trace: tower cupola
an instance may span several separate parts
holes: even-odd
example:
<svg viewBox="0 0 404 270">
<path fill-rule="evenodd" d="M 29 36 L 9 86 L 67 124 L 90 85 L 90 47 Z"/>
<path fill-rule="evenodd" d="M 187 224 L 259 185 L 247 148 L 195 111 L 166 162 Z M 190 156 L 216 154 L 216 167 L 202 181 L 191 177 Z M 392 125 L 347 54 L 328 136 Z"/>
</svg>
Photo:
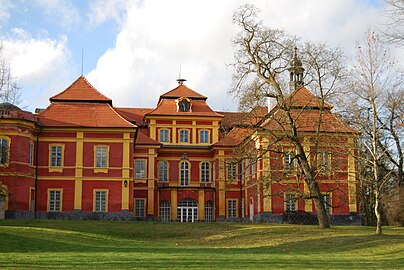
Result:
<svg viewBox="0 0 404 270">
<path fill-rule="evenodd" d="M 304 86 L 303 77 L 304 70 L 305 70 L 302 65 L 302 61 L 297 57 L 297 49 L 295 46 L 294 51 L 294 56 L 290 63 L 290 67 L 288 70 L 290 74 L 290 90 L 291 92 L 303 86 Z"/>
</svg>

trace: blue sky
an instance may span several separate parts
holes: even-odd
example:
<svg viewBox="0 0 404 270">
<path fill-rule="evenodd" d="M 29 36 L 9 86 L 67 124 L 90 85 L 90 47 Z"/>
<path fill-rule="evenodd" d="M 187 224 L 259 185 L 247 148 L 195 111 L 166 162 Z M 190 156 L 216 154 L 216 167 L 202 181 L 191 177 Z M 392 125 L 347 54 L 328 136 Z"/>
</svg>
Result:
<svg viewBox="0 0 404 270">
<path fill-rule="evenodd" d="M 235 0 L 131 0 L 0 0 L 0 38 L 3 44 L 3 55 L 10 64 L 13 73 L 23 90 L 22 106 L 31 111 L 38 107 L 47 107 L 49 97 L 63 90 L 81 74 L 83 49 L 84 57 L 83 73 L 98 90 L 112 99 L 116 107 L 155 107 L 159 95 L 176 87 L 180 67 L 189 87 L 209 97 L 208 102 L 215 110 L 235 111 L 238 106 L 227 93 L 230 87 L 232 71 L 226 66 L 233 61 L 231 41 L 238 30 L 231 24 L 231 17 L 234 10 L 247 1 Z M 276 28 L 282 28 L 307 40 L 327 42 L 329 46 L 339 46 L 344 48 L 348 56 L 352 56 L 356 41 L 362 38 L 367 28 L 379 25 L 383 19 L 381 15 L 382 3 L 376 0 L 308 0 L 304 1 L 284 0 L 255 0 L 250 2 L 260 8 L 266 23 Z"/>
</svg>

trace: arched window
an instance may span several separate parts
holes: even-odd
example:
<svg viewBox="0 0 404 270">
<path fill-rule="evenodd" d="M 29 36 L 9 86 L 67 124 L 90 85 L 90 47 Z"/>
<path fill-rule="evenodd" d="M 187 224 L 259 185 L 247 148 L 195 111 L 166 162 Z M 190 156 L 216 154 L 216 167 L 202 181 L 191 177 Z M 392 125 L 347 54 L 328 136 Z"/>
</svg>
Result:
<svg viewBox="0 0 404 270">
<path fill-rule="evenodd" d="M 183 186 L 188 186 L 190 181 L 190 173 L 189 167 L 190 167 L 188 162 L 186 161 L 182 161 L 180 164 L 180 185 Z"/>
<path fill-rule="evenodd" d="M 212 222 L 213 220 L 213 202 L 209 200 L 205 204 L 205 222 Z"/>
<path fill-rule="evenodd" d="M 4 138 L 0 138 L 0 164 L 7 164 L 9 159 L 9 140 Z"/>
<path fill-rule="evenodd" d="M 201 162 L 200 171 L 201 182 L 210 182 L 210 163 L 205 161 L 203 162 Z"/>
<path fill-rule="evenodd" d="M 161 201 L 159 207 L 159 213 L 160 221 L 167 222 L 169 222 L 171 219 L 171 207 L 169 202 L 167 201 Z"/>
<path fill-rule="evenodd" d="M 158 164 L 158 181 L 163 182 L 167 182 L 168 180 L 168 162 L 166 161 L 160 161 Z"/>
</svg>

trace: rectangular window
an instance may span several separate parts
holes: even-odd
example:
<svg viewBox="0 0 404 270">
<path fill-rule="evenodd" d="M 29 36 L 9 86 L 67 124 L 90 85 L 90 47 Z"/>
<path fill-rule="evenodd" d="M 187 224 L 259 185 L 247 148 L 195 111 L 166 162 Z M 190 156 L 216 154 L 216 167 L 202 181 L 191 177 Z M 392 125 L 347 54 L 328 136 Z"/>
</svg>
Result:
<svg viewBox="0 0 404 270">
<path fill-rule="evenodd" d="M 52 145 L 50 148 L 50 156 L 51 154 L 50 161 L 50 166 L 53 167 L 61 167 L 62 165 L 62 149 L 63 151 L 62 145 Z"/>
<path fill-rule="evenodd" d="M 161 129 L 159 132 L 159 136 L 160 142 L 169 142 L 169 131 L 166 129 Z"/>
<path fill-rule="evenodd" d="M 61 201 L 62 197 L 61 190 L 49 190 L 48 206 L 48 210 L 52 212 L 60 212 L 61 210 Z"/>
<path fill-rule="evenodd" d="M 107 168 L 108 164 L 108 147 L 106 146 L 96 146 L 95 151 L 95 159 L 96 157 L 95 163 L 95 167 L 98 168 Z"/>
<path fill-rule="evenodd" d="M 296 194 L 285 194 L 285 211 L 288 212 L 296 212 L 297 208 L 297 199 L 295 195 Z"/>
<path fill-rule="evenodd" d="M 284 169 L 286 172 L 294 170 L 294 154 L 293 156 L 292 152 L 285 152 L 284 155 Z"/>
<path fill-rule="evenodd" d="M 135 217 L 144 217 L 145 215 L 145 201 L 147 200 L 143 199 L 135 199 Z"/>
<path fill-rule="evenodd" d="M 146 160 L 141 159 L 137 159 L 136 161 L 135 159 L 135 178 L 146 178 Z"/>
<path fill-rule="evenodd" d="M 189 142 L 189 131 L 187 130 L 180 130 L 179 142 Z"/>
<path fill-rule="evenodd" d="M 331 169 L 331 153 L 326 151 L 322 151 L 317 154 L 317 166 L 319 171 L 330 171 Z"/>
<path fill-rule="evenodd" d="M 201 130 L 200 133 L 200 143 L 209 143 L 209 131 L 207 130 Z"/>
<path fill-rule="evenodd" d="M 107 191 L 95 191 L 94 196 L 95 196 L 94 201 L 95 204 L 94 209 L 95 212 L 107 212 Z"/>
<path fill-rule="evenodd" d="M 323 194 L 323 197 L 325 209 L 327 213 L 330 213 L 332 205 L 331 204 L 331 198 L 330 194 Z"/>
<path fill-rule="evenodd" d="M 9 149 L 9 141 L 7 139 L 1 138 L 0 141 L 0 164 L 6 164 L 8 163 Z"/>
<path fill-rule="evenodd" d="M 237 200 L 227 200 L 227 208 L 228 218 L 236 218 L 237 216 Z"/>
<path fill-rule="evenodd" d="M 231 181 L 235 180 L 237 176 L 237 164 L 235 163 L 227 163 L 227 179 Z"/>
<path fill-rule="evenodd" d="M 168 180 L 168 162 L 166 161 L 160 161 L 158 164 L 158 180 L 161 182 L 167 182 Z"/>
<path fill-rule="evenodd" d="M 29 151 L 29 165 L 33 166 L 31 165 L 33 165 L 34 155 L 34 145 L 31 141 Z"/>
</svg>

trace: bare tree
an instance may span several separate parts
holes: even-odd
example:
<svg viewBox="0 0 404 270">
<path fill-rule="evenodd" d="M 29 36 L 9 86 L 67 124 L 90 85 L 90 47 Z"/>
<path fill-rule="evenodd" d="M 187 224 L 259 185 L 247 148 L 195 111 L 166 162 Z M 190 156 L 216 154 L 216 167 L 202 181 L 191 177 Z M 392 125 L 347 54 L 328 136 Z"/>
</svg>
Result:
<svg viewBox="0 0 404 270">
<path fill-rule="evenodd" d="M 299 43 L 299 39 L 290 35 L 284 31 L 267 27 L 257 19 L 258 10 L 253 5 L 243 5 L 234 13 L 233 22 L 241 28 L 241 32 L 237 35 L 234 41 L 235 53 L 233 87 L 229 92 L 238 98 L 242 109 L 250 106 L 261 105 L 268 96 L 276 99 L 276 104 L 283 114 L 282 119 L 277 120 L 284 129 L 282 135 L 272 134 L 275 143 L 287 138 L 296 151 L 294 159 L 298 165 L 298 172 L 309 188 L 310 194 L 306 194 L 305 199 L 312 199 L 316 208 L 318 221 L 321 228 L 327 228 L 331 226 L 324 204 L 324 200 L 320 190 L 315 171 L 310 163 L 301 141 L 304 136 L 296 124 L 299 113 L 292 112 L 292 107 L 287 98 L 289 91 L 287 74 L 298 74 L 294 71 L 290 73 L 290 65 L 297 64 L 301 69 L 304 62 L 308 72 L 305 77 L 319 97 L 320 111 L 315 125 L 316 149 L 318 145 L 320 129 L 322 125 L 322 113 L 327 107 L 325 99 L 333 94 L 338 85 L 338 80 L 344 76 L 343 59 L 342 51 L 338 49 L 330 49 L 323 44 L 317 44 L 309 43 L 299 46 L 303 52 L 302 62 L 297 58 L 293 48 Z M 298 79 L 303 81 L 303 77 Z"/>
<path fill-rule="evenodd" d="M 382 198 L 383 190 L 392 185 L 395 180 L 398 185 L 403 183 L 403 153 L 402 147 L 403 125 L 403 73 L 398 70 L 397 64 L 391 57 L 388 49 L 381 41 L 378 34 L 372 31 L 368 31 L 364 40 L 358 43 L 355 62 L 349 87 L 353 91 L 346 96 L 349 121 L 363 133 L 360 142 L 363 154 L 358 156 L 362 168 L 361 179 L 364 195 L 368 196 L 374 207 L 374 211 L 376 219 L 376 234 L 382 234 Z"/>
<path fill-rule="evenodd" d="M 3 102 L 7 102 L 16 105 L 20 103 L 21 88 L 18 86 L 12 74 L 10 66 L 6 61 L 3 56 L 3 47 L 1 43 L 0 44 L 0 101 Z"/>
<path fill-rule="evenodd" d="M 404 0 L 384 0 L 385 4 L 384 16 L 386 17 L 387 21 L 385 24 L 386 28 L 383 32 L 384 37 L 386 38 L 388 42 L 392 42 L 398 44 L 402 46 L 404 45 Z"/>
</svg>

